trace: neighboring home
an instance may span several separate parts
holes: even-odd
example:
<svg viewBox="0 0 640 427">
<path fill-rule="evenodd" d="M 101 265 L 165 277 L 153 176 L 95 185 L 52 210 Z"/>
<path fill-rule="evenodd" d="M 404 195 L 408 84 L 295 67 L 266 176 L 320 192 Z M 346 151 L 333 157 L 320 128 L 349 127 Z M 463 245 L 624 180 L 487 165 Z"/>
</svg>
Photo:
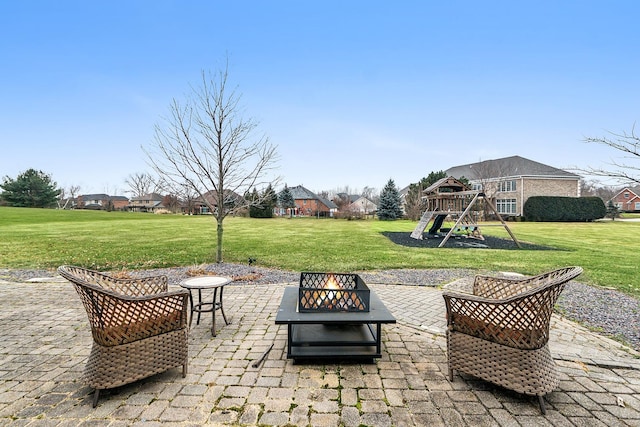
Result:
<svg viewBox="0 0 640 427">
<path fill-rule="evenodd" d="M 194 206 L 198 214 L 211 214 L 209 206 L 214 206 L 216 210 L 219 207 L 217 191 L 211 190 L 203 194 L 203 198 L 198 198 L 194 200 Z M 230 190 L 224 190 L 224 199 L 223 204 L 228 207 L 233 207 L 244 203 L 243 197 L 236 193 Z"/>
<path fill-rule="evenodd" d="M 377 209 L 377 205 L 372 201 L 364 196 L 358 195 L 349 195 L 342 193 L 338 196 L 349 201 L 349 203 L 346 207 L 346 210 L 356 213 L 361 213 L 366 215 L 375 213 Z"/>
<path fill-rule="evenodd" d="M 106 194 L 88 194 L 86 195 L 81 195 L 77 197 L 77 202 L 75 207 L 79 209 L 109 210 L 124 210 L 128 207 L 129 199 L 123 196 L 110 196 Z"/>
<path fill-rule="evenodd" d="M 640 186 L 636 186 L 634 187 L 626 187 L 619 192 L 610 200 L 614 205 L 618 207 L 620 211 L 627 212 L 640 212 Z"/>
<path fill-rule="evenodd" d="M 128 206 L 129 210 L 136 212 L 153 212 L 160 209 L 164 209 L 165 207 L 162 202 L 163 200 L 163 196 L 157 193 L 150 193 L 142 196 L 132 198 Z"/>
<path fill-rule="evenodd" d="M 296 205 L 292 212 L 288 209 L 279 206 L 274 210 L 274 214 L 281 216 L 305 216 L 332 217 L 338 208 L 335 203 L 319 196 L 304 187 L 300 185 L 293 187 L 288 187 Z"/>
<path fill-rule="evenodd" d="M 129 204 L 129 200 L 127 197 L 123 196 L 111 196 L 110 200 L 115 210 L 125 210 L 127 209 Z"/>
<path fill-rule="evenodd" d="M 482 191 L 488 199 L 492 201 L 500 214 L 506 216 L 523 216 L 523 207 L 528 198 L 534 196 L 547 196 L 580 197 L 580 176 L 566 171 L 518 156 L 504 158 L 453 167 L 445 171 L 447 175 L 459 179 L 463 177 L 468 179 L 473 189 Z"/>
</svg>

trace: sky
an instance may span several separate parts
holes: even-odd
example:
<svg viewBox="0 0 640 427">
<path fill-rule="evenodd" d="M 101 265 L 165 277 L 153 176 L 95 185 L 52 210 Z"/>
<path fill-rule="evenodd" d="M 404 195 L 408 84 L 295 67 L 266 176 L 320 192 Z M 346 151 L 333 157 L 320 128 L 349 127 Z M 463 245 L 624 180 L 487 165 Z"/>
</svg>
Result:
<svg viewBox="0 0 640 427">
<path fill-rule="evenodd" d="M 407 1 L 265 1 L 113 0 L 0 1 L 0 176 L 14 178 L 31 167 L 49 174 L 60 187 L 80 186 L 80 193 L 127 194 L 126 177 L 151 171 L 144 149 L 153 143 L 154 128 L 168 113 L 172 100 L 184 100 L 203 72 L 219 72 L 228 60 L 229 81 L 241 94 L 242 112 L 259 123 L 258 130 L 277 146 L 280 187 L 301 185 L 315 192 L 349 189 L 353 194 L 368 186 L 380 191 L 391 178 L 400 189 L 431 173 L 455 166 L 516 155 L 562 169 L 605 167 L 622 155 L 608 146 L 584 143 L 584 139 L 631 131 L 640 116 L 640 34 L 637 23 L 640 7 L 637 0 Z"/>
</svg>

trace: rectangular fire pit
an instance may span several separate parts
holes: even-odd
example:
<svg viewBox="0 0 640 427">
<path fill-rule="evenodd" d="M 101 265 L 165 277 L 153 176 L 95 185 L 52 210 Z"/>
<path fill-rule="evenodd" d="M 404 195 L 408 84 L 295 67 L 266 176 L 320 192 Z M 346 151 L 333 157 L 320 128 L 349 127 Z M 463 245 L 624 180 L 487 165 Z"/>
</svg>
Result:
<svg viewBox="0 0 640 427">
<path fill-rule="evenodd" d="M 298 311 L 303 313 L 316 312 L 370 312 L 370 290 L 358 274 L 325 273 L 302 272 L 300 278 L 300 282 L 298 290 Z"/>
<path fill-rule="evenodd" d="M 354 274 L 318 273 L 301 273 L 300 285 L 285 288 L 275 323 L 287 325 L 287 357 L 299 361 L 354 359 L 364 362 L 372 362 L 377 358 L 382 357 L 382 324 L 395 323 L 395 319 L 376 294 L 367 287 L 359 276 Z"/>
</svg>

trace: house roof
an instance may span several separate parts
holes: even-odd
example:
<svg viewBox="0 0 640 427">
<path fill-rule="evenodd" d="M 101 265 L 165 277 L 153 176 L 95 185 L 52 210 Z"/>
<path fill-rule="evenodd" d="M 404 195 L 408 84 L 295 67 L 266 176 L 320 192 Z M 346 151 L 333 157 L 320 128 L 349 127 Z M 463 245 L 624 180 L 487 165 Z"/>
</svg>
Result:
<svg viewBox="0 0 640 427">
<path fill-rule="evenodd" d="M 218 193 L 214 190 L 210 190 L 203 194 L 203 198 L 198 197 L 197 202 L 205 202 L 213 206 L 218 206 Z M 223 193 L 224 203 L 228 203 L 232 202 L 237 203 L 243 200 L 243 197 L 231 190 L 226 189 Z"/>
<path fill-rule="evenodd" d="M 354 196 L 356 197 L 351 200 L 351 203 L 355 203 L 361 200 L 363 200 L 369 203 L 373 203 L 373 201 L 366 197 L 362 196 Z"/>
<path fill-rule="evenodd" d="M 80 195 L 79 197 L 83 200 L 107 200 L 111 197 L 110 196 L 106 194 L 88 194 L 84 195 Z"/>
<path fill-rule="evenodd" d="M 122 201 L 126 201 L 130 200 L 127 197 L 123 196 L 110 196 L 106 194 L 88 194 L 84 195 L 80 195 L 79 198 L 80 198 L 84 201 L 85 200 L 101 200 Z"/>
<path fill-rule="evenodd" d="M 449 192 L 459 192 L 464 191 L 469 189 L 465 184 L 459 181 L 451 176 L 442 178 L 434 183 L 423 191 L 423 193 L 431 193 L 437 190 L 445 190 Z"/>
<path fill-rule="evenodd" d="M 311 191 L 300 185 L 292 187 L 288 187 L 289 190 L 294 200 L 318 200 L 326 206 L 331 209 L 337 209 L 337 205 L 331 201 L 327 199 L 321 197 Z"/>
<path fill-rule="evenodd" d="M 327 207 L 331 209 L 337 209 L 338 207 L 335 203 L 327 199 L 320 197 L 317 199 Z"/>
<path fill-rule="evenodd" d="M 362 197 L 361 195 L 353 194 L 342 193 L 338 193 L 337 196 L 345 200 L 347 200 L 351 203 L 352 203 L 358 200 L 358 199 Z"/>
<path fill-rule="evenodd" d="M 518 156 L 508 157 L 452 167 L 446 171 L 447 174 L 456 178 L 465 177 L 470 180 L 512 177 L 531 176 L 558 177 L 579 179 L 578 175 L 547 165 Z"/>
<path fill-rule="evenodd" d="M 302 186 L 300 185 L 293 187 L 289 187 L 289 190 L 293 198 L 297 200 L 305 200 L 303 199 L 311 200 L 315 200 L 319 199 L 319 196 Z"/>
<path fill-rule="evenodd" d="M 616 193 L 610 200 L 614 200 L 615 199 L 620 195 L 627 191 L 633 193 L 635 197 L 632 198 L 628 200 L 632 200 L 639 197 L 640 197 L 640 184 L 639 186 L 629 187 L 625 187 L 621 190 Z"/>
<path fill-rule="evenodd" d="M 131 198 L 131 202 L 136 201 L 136 202 L 143 201 L 147 201 L 151 200 L 152 201 L 161 201 L 163 200 L 163 196 L 157 193 L 150 193 L 144 195 L 140 197 L 135 197 Z"/>
</svg>

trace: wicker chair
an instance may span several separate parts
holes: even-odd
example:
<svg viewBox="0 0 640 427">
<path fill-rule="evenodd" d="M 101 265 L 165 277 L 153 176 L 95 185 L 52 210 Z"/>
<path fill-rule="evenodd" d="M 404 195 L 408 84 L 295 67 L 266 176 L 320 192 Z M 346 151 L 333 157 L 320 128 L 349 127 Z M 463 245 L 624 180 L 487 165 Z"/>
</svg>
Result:
<svg viewBox="0 0 640 427">
<path fill-rule="evenodd" d="M 62 266 L 57 269 L 61 276 L 73 283 L 87 312 L 93 336 L 93 346 L 86 365 L 84 375 L 86 383 L 94 389 L 93 406 L 97 406 L 100 390 L 113 388 L 136 381 L 181 365 L 183 378 L 187 374 L 188 352 L 188 340 L 187 313 L 189 293 L 185 290 L 169 292 L 166 275 L 136 279 L 117 279 L 94 271 L 72 266 Z"/>
<path fill-rule="evenodd" d="M 567 267 L 529 278 L 511 279 L 476 275 L 473 285 L 473 295 L 447 290 L 443 292 L 447 315 L 447 344 L 449 380 L 453 380 L 454 370 L 474 376 L 523 394 L 538 396 L 541 412 L 546 414 L 543 396 L 555 389 L 559 382 L 555 363 L 552 358 L 548 346 L 550 321 L 554 306 L 565 284 L 582 273 L 582 267 Z"/>
</svg>

